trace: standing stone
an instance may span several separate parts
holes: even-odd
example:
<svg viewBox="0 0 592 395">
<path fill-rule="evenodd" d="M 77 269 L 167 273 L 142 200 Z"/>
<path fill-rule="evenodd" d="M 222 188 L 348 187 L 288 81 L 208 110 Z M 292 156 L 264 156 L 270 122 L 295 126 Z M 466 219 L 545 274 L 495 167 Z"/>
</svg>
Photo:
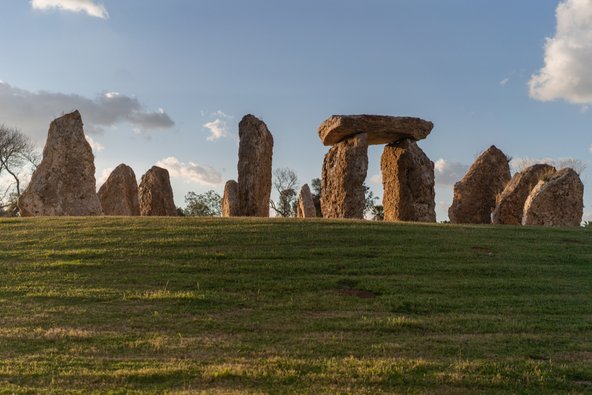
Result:
<svg viewBox="0 0 592 395">
<path fill-rule="evenodd" d="M 241 216 L 269 217 L 269 205 L 272 182 L 272 170 L 273 138 L 265 123 L 252 115 L 245 115 L 239 124 L 239 136 L 240 140 L 239 147 L 238 176 L 238 198 Z"/>
<path fill-rule="evenodd" d="M 556 169 L 552 166 L 545 164 L 535 164 L 520 172 L 515 174 L 502 193 L 497 199 L 497 205 L 493 213 L 493 224 L 521 225 L 525 203 L 533 188 L 541 181 L 555 173 Z"/>
<path fill-rule="evenodd" d="M 524 206 L 523 221 L 523 225 L 537 225 L 559 227 L 575 227 L 580 226 L 583 214 L 583 200 L 584 186 L 577 173 L 572 168 L 567 168 L 557 172 L 547 180 L 542 180 L 537 184 L 528 197 Z"/>
<path fill-rule="evenodd" d="M 434 164 L 418 146 L 414 140 L 404 139 L 386 146 L 381 159 L 382 180 L 384 190 L 383 195 L 384 221 L 436 222 L 435 205 L 435 191 Z"/>
<path fill-rule="evenodd" d="M 140 210 L 138 196 L 138 187 L 136 177 L 132 168 L 124 164 L 119 164 L 113 171 L 105 183 L 100 188 L 98 194 L 104 214 L 112 216 L 140 216 Z"/>
<path fill-rule="evenodd" d="M 363 218 L 365 198 L 363 184 L 367 175 L 368 159 L 368 143 L 367 134 L 361 133 L 347 139 L 333 146 L 325 156 L 322 171 L 321 205 L 324 218 Z"/>
<path fill-rule="evenodd" d="M 85 138 L 80 112 L 76 111 L 56 119 L 50 124 L 47 141 L 44 148 L 42 161 L 33 173 L 30 183 L 17 202 L 21 216 L 87 216 L 102 215 L 102 210 L 96 191 L 94 158 L 91 147 Z"/>
<path fill-rule="evenodd" d="M 238 196 L 238 183 L 234 180 L 230 180 L 225 183 L 224 192 L 222 200 L 222 217 L 233 217 L 240 216 L 240 212 Z"/>
<path fill-rule="evenodd" d="M 316 218 L 316 210 L 313 199 L 312 194 L 308 185 L 309 184 L 304 184 L 301 189 L 298 198 L 298 218 Z"/>
<path fill-rule="evenodd" d="M 454 187 L 454 195 L 453 202 L 449 210 L 449 216 L 451 223 L 491 224 L 491 214 L 496 205 L 496 198 L 498 194 L 502 192 L 504 188 L 511 178 L 508 159 L 504 153 L 494 146 L 492 146 L 479 156 L 462 180 L 456 183 Z"/>
<path fill-rule="evenodd" d="M 139 187 L 139 193 L 140 215 L 145 216 L 177 216 L 176 206 L 174 202 L 172 189 L 170 183 L 169 172 L 165 169 L 153 165 L 142 177 Z"/>
</svg>

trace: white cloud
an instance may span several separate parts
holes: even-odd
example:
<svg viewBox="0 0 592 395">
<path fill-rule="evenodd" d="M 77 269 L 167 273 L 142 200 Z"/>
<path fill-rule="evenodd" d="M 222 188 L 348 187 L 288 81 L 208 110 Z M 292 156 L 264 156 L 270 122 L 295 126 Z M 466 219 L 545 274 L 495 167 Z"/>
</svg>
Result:
<svg viewBox="0 0 592 395">
<path fill-rule="evenodd" d="M 556 10 L 556 17 L 557 23 L 555 36 L 546 40 L 545 48 L 544 67 L 529 80 L 530 96 L 535 99 L 545 101 L 563 99 L 571 103 L 582 104 L 592 103 L 592 74 L 590 70 L 592 66 L 592 0 L 562 0 Z"/>
<path fill-rule="evenodd" d="M 194 182 L 199 184 L 211 186 L 212 185 L 220 185 L 222 182 L 222 176 L 217 170 L 211 167 L 198 164 L 192 162 L 186 163 L 180 162 L 176 157 L 168 157 L 157 162 L 156 165 L 168 170 L 171 177 L 180 178 L 188 182 Z"/>
<path fill-rule="evenodd" d="M 589 147 L 589 150 L 592 154 L 592 143 Z"/>
<path fill-rule="evenodd" d="M 18 88 L 5 83 L 0 83 L 0 119 L 8 125 L 17 127 L 29 135 L 41 138 L 45 137 L 48 126 L 51 120 L 63 114 L 78 109 L 82 115 L 86 130 L 92 134 L 100 133 L 104 127 L 110 127 L 122 122 L 129 122 L 134 128 L 144 130 L 167 129 L 174 126 L 174 122 L 162 108 L 155 111 L 147 111 L 136 97 L 128 96 L 115 92 L 105 92 L 92 99 L 75 94 L 56 93 L 43 91 L 34 92 Z"/>
<path fill-rule="evenodd" d="M 97 184 L 97 190 L 106 182 L 108 178 L 115 168 L 114 167 L 111 167 L 103 169 L 100 175 L 96 177 Z"/>
<path fill-rule="evenodd" d="M 32 0 L 31 3 L 33 9 L 40 10 L 58 9 L 71 12 L 83 12 L 91 16 L 104 19 L 110 17 L 104 5 L 96 3 L 91 0 Z"/>
<path fill-rule="evenodd" d="M 439 159 L 434 163 L 435 171 L 435 183 L 442 185 L 453 185 L 462 179 L 468 170 L 469 166 L 465 164 L 458 162 L 452 161 L 448 161 L 444 159 Z"/>
<path fill-rule="evenodd" d="M 376 174 L 370 177 L 370 182 L 373 184 L 380 186 L 382 186 L 382 175 L 380 174 Z"/>
<path fill-rule="evenodd" d="M 97 141 L 94 140 L 91 136 L 87 135 L 85 135 L 86 140 L 87 140 L 91 147 L 94 153 L 100 152 L 104 150 L 105 146 Z"/>
<path fill-rule="evenodd" d="M 206 140 L 209 141 L 214 141 L 224 137 L 228 137 L 228 127 L 227 122 L 218 118 L 213 121 L 205 123 L 203 127 L 209 130 L 211 134 Z"/>
<path fill-rule="evenodd" d="M 510 78 L 504 78 L 506 79 L 501 80 L 499 84 L 502 86 L 505 86 L 510 80 Z"/>
<path fill-rule="evenodd" d="M 220 110 L 218 110 L 210 114 L 210 117 L 214 117 L 215 119 L 202 125 L 205 128 L 209 130 L 210 134 L 206 140 L 209 141 L 214 141 L 229 136 L 230 134 L 227 120 L 235 118 L 231 115 L 229 115 Z M 206 116 L 205 115 L 204 111 L 201 111 L 202 116 Z"/>
</svg>

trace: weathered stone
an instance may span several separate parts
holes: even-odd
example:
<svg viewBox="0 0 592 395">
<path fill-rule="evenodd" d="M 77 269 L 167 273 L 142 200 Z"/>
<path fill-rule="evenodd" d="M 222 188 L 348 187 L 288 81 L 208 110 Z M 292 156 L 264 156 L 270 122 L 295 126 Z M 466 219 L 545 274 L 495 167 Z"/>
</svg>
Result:
<svg viewBox="0 0 592 395">
<path fill-rule="evenodd" d="M 309 184 L 304 184 L 301 188 L 298 198 L 298 218 L 312 218 L 316 217 L 316 210 L 313 199 L 312 194 L 308 185 Z"/>
<path fill-rule="evenodd" d="M 176 216 L 177 212 L 173 197 L 173 193 L 170 181 L 169 172 L 165 169 L 153 165 L 142 177 L 139 187 L 139 193 L 140 215 L 145 216 Z"/>
<path fill-rule="evenodd" d="M 496 205 L 496 198 L 498 194 L 502 192 L 504 188 L 511 178 L 508 159 L 504 153 L 493 145 L 479 156 L 462 180 L 456 183 L 454 187 L 454 195 L 453 202 L 448 212 L 451 223 L 491 224 L 491 215 Z"/>
<path fill-rule="evenodd" d="M 535 164 L 520 172 L 515 174 L 497 199 L 497 204 L 493 214 L 493 224 L 521 225 L 525 202 L 534 187 L 542 180 L 555 173 L 556 169 L 552 166 L 545 164 Z"/>
<path fill-rule="evenodd" d="M 225 183 L 224 192 L 222 200 L 222 217 L 235 217 L 240 215 L 240 210 L 238 196 L 238 183 L 234 180 L 230 180 Z"/>
<path fill-rule="evenodd" d="M 132 168 L 124 164 L 120 164 L 113 170 L 104 184 L 100 188 L 98 194 L 104 214 L 114 216 L 139 216 L 140 212 L 138 196 L 138 187 L 136 177 Z"/>
<path fill-rule="evenodd" d="M 381 157 L 382 182 L 384 190 L 383 195 L 384 221 L 436 222 L 435 205 L 435 197 L 434 164 L 418 146 L 414 140 L 404 139 L 386 146 Z"/>
<path fill-rule="evenodd" d="M 273 138 L 265 123 L 252 115 L 245 115 L 239 124 L 239 136 L 240 140 L 239 147 L 238 176 L 238 197 L 241 216 L 269 217 L 269 204 L 271 191 L 272 173 Z"/>
<path fill-rule="evenodd" d="M 80 112 L 76 111 L 56 119 L 50 124 L 47 141 L 44 148 L 42 161 L 33 173 L 30 183 L 17 202 L 21 216 L 85 216 L 102 215 L 102 210 L 96 191 L 94 158 L 91 147 L 85 138 Z"/>
<path fill-rule="evenodd" d="M 584 186 L 578 174 L 572 168 L 566 168 L 555 173 L 547 180 L 542 180 L 537 184 L 528 197 L 524 206 L 523 219 L 523 225 L 537 225 L 559 227 L 575 227 L 580 226 L 583 214 L 583 200 Z"/>
<path fill-rule="evenodd" d="M 384 144 L 388 144 L 406 138 L 410 138 L 414 140 L 420 140 L 426 138 L 433 128 L 433 123 L 419 118 L 372 115 L 333 115 L 322 123 L 318 130 L 319 137 L 324 145 L 328 146 L 336 144 L 356 134 L 365 133 L 368 135 L 367 139 L 369 145 Z"/>
<path fill-rule="evenodd" d="M 365 198 L 363 184 L 366 178 L 368 163 L 368 149 L 367 134 L 363 133 L 351 137 L 333 146 L 325 156 L 322 171 L 321 202 L 322 211 L 324 218 L 363 218 Z"/>
</svg>

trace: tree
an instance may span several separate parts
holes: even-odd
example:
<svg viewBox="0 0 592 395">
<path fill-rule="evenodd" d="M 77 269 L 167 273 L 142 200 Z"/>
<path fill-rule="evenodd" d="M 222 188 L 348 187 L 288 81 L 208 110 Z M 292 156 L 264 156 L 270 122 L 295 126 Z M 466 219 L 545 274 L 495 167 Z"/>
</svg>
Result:
<svg viewBox="0 0 592 395">
<path fill-rule="evenodd" d="M 297 214 L 298 195 L 297 197 L 298 179 L 296 174 L 292 169 L 286 168 L 278 168 L 273 173 L 274 177 L 272 183 L 275 190 L 278 194 L 278 201 L 276 202 L 270 199 L 270 205 L 279 217 L 295 217 Z"/>
<path fill-rule="evenodd" d="M 364 189 L 365 200 L 364 205 L 364 215 L 369 214 L 367 213 L 372 213 L 372 211 L 375 206 L 375 201 L 380 199 L 378 198 L 380 197 L 375 197 L 369 186 L 368 187 L 364 181 L 363 187 Z"/>
<path fill-rule="evenodd" d="M 322 182 L 320 178 L 315 178 L 311 180 L 311 192 L 316 211 L 317 218 L 318 217 L 322 217 L 321 200 L 321 194 Z"/>
<path fill-rule="evenodd" d="M 384 209 L 383 205 L 375 205 L 371 210 L 372 220 L 377 221 L 383 221 L 384 219 Z"/>
<path fill-rule="evenodd" d="M 21 193 L 22 183 L 22 178 L 27 175 L 27 166 L 32 171 L 38 164 L 39 156 L 35 146 L 28 136 L 24 135 L 19 129 L 6 127 L 0 124 L 0 176 L 7 174 L 12 181 L 6 186 L 0 201 L 0 209 L 10 215 L 14 215 L 18 210 L 16 207 L 16 202 Z"/>
<path fill-rule="evenodd" d="M 185 197 L 186 206 L 183 212 L 185 216 L 221 216 L 221 198 L 219 194 L 212 190 L 202 194 L 197 194 L 194 192 L 188 192 Z"/>
</svg>

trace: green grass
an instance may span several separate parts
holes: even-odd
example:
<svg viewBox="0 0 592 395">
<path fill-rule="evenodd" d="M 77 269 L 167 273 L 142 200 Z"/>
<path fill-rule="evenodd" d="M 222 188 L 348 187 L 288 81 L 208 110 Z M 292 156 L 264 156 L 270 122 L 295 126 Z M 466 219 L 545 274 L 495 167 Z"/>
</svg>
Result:
<svg viewBox="0 0 592 395">
<path fill-rule="evenodd" d="M 49 218 L 0 220 L 0 393 L 246 393 L 592 393 L 592 231 L 511 227 L 392 224 L 351 221 L 321 221 L 170 218 Z"/>
</svg>

